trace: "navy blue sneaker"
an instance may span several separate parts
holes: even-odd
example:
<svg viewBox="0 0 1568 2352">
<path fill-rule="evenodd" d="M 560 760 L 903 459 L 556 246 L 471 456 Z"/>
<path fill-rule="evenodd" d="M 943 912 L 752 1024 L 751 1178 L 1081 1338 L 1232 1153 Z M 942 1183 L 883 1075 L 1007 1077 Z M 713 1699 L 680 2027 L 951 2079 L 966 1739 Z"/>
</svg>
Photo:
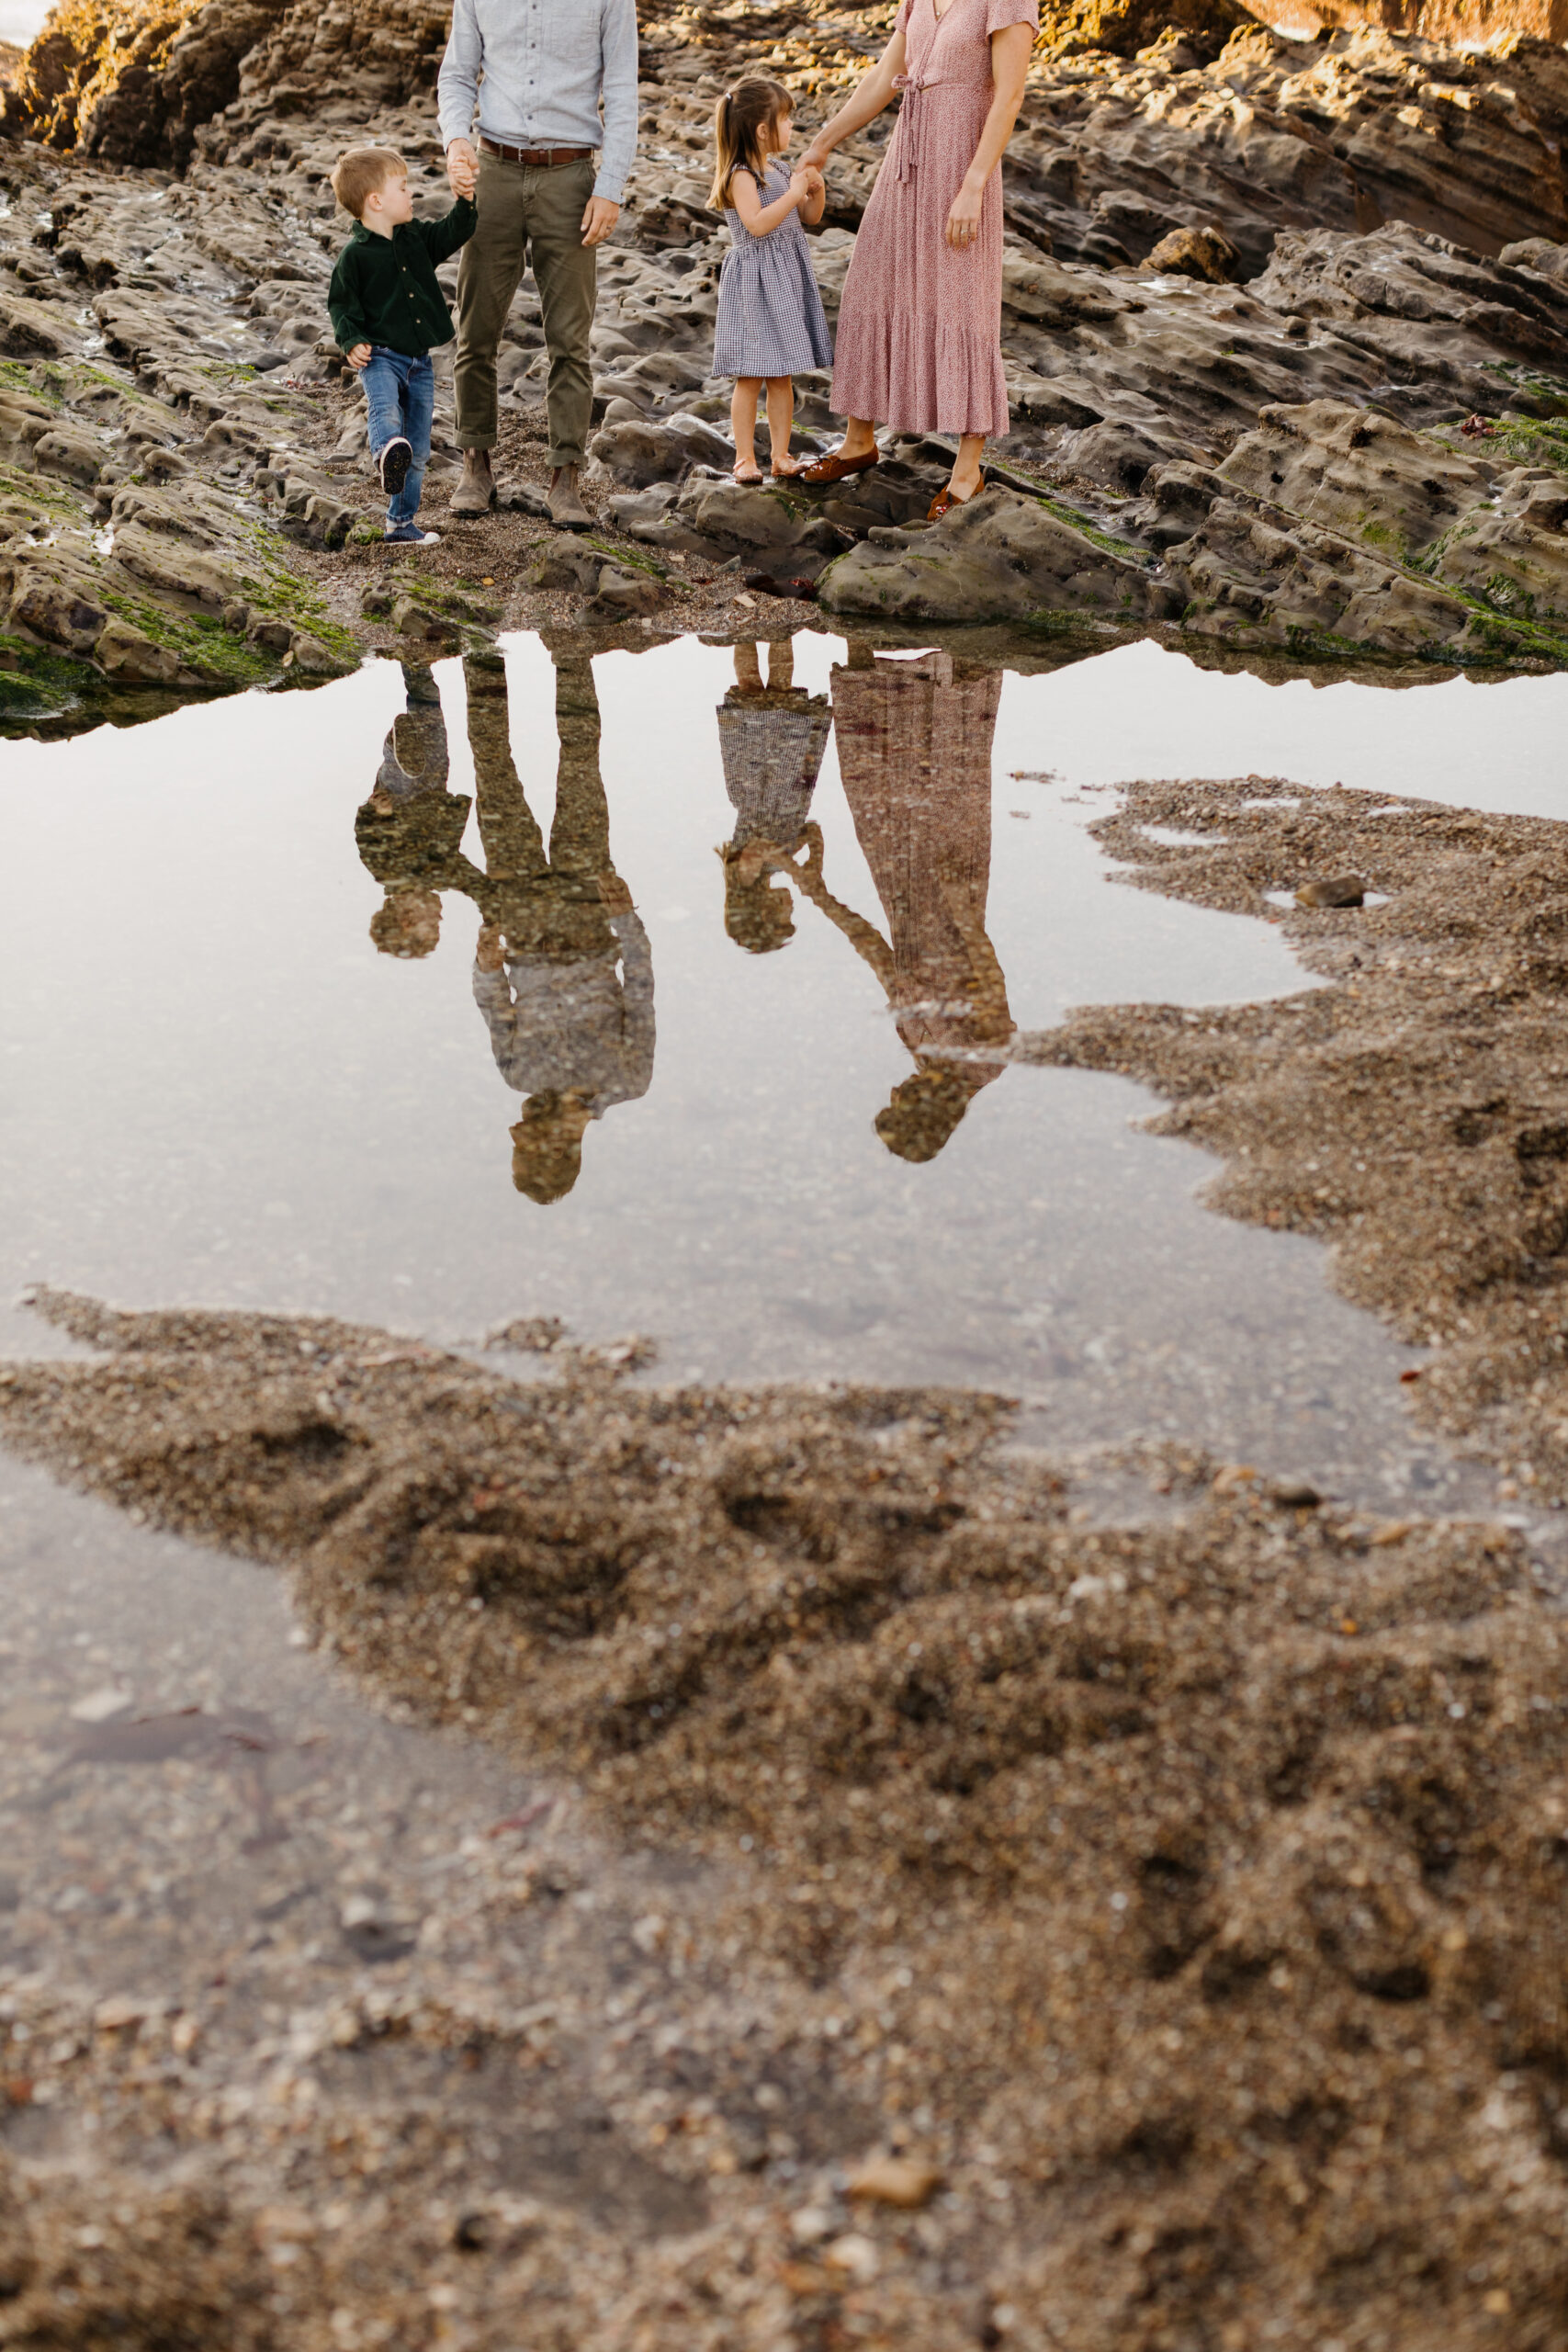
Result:
<svg viewBox="0 0 1568 2352">
<path fill-rule="evenodd" d="M 439 533 L 423 531 L 415 524 L 411 522 L 385 528 L 383 535 L 384 542 L 389 544 L 421 547 L 433 547 L 441 543 Z"/>
<path fill-rule="evenodd" d="M 396 495 L 405 482 L 412 462 L 412 446 L 406 437 L 399 435 L 389 442 L 381 452 L 378 460 L 380 481 L 384 492 L 390 498 Z"/>
</svg>

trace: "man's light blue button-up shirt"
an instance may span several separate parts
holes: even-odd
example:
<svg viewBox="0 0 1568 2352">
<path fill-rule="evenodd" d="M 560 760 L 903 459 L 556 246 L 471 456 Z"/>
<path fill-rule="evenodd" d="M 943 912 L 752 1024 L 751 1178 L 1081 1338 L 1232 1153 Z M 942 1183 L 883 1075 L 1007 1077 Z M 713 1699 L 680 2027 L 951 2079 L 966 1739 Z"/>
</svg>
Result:
<svg viewBox="0 0 1568 2352">
<path fill-rule="evenodd" d="M 480 132 L 500 143 L 521 147 L 579 146 L 601 151 L 593 194 L 619 204 L 635 152 L 637 107 L 637 38 L 635 0 L 455 0 L 452 28 L 438 78 L 439 123 L 444 144 L 473 136 L 476 97 Z"/>
</svg>

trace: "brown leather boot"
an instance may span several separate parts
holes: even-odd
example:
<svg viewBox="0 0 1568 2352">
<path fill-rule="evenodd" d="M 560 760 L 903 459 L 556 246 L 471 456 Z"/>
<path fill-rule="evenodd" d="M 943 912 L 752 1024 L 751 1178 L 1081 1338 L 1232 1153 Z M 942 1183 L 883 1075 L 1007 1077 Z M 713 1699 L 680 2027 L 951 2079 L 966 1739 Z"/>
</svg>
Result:
<svg viewBox="0 0 1568 2352">
<path fill-rule="evenodd" d="M 462 481 L 453 492 L 449 503 L 450 512 L 456 515 L 481 515 L 496 507 L 497 499 L 489 450 L 464 450 Z"/>
<path fill-rule="evenodd" d="M 547 499 L 550 519 L 557 527 L 571 530 L 592 529 L 593 518 L 581 499 L 578 481 L 579 469 L 576 465 L 567 465 L 555 469 L 552 475 Z"/>
</svg>

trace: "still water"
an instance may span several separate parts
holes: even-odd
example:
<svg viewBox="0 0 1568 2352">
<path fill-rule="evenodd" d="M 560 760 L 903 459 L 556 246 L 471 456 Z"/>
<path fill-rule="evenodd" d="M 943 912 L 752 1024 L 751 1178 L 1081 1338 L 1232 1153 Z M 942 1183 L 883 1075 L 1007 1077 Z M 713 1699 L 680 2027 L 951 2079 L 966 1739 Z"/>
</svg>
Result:
<svg viewBox="0 0 1568 2352">
<path fill-rule="evenodd" d="M 1021 1067 L 1004 1057 L 1016 1031 L 1050 1027 L 1067 1005 L 1139 1000 L 1202 1004 L 1289 993 L 1312 983 L 1268 923 L 1164 901 L 1122 886 L 1086 831 L 1132 774 L 1281 772 L 1308 782 L 1485 799 L 1501 720 L 1527 748 L 1538 741 L 1543 790 L 1560 684 L 1269 687 L 1141 646 L 1025 676 L 948 653 L 884 655 L 814 634 L 773 650 L 691 640 L 592 656 L 581 641 L 508 640 L 503 656 L 407 672 L 387 661 L 309 695 L 249 695 L 73 741 L 0 749 L 0 852 L 9 903 L 0 945 L 0 1346 L 16 1352 L 50 1343 L 13 1298 L 37 1279 L 145 1306 L 180 1302 L 327 1311 L 470 1344 L 517 1316 L 556 1316 L 590 1342 L 642 1332 L 658 1341 L 658 1377 L 951 1380 L 1004 1388 L 1032 1408 L 1030 1427 L 1062 1444 L 1162 1433 L 1368 1496 L 1422 1489 L 1453 1496 L 1455 1473 L 1411 1436 L 1397 1373 L 1412 1358 L 1371 1320 L 1332 1295 L 1316 1246 L 1221 1220 L 1196 1197 L 1214 1164 L 1136 1124 L 1158 1106 L 1141 1089 L 1108 1076 Z M 1517 790 L 1534 790 L 1528 748 L 1508 763 Z"/>
</svg>

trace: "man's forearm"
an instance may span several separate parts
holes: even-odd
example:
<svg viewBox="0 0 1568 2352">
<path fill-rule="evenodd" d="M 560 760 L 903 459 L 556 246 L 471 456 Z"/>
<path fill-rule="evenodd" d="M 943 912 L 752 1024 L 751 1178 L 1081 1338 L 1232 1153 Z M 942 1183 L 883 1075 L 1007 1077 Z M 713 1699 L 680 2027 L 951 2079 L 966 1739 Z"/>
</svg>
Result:
<svg viewBox="0 0 1568 2352">
<path fill-rule="evenodd" d="M 618 205 L 622 200 L 626 180 L 635 157 L 637 117 L 637 34 L 635 0 L 603 0 L 601 23 L 604 138 L 593 195 Z"/>
<path fill-rule="evenodd" d="M 450 34 L 438 76 L 437 94 L 439 126 L 444 147 L 449 147 L 454 140 L 470 137 L 482 55 L 482 44 L 471 0 L 456 0 Z"/>
</svg>

